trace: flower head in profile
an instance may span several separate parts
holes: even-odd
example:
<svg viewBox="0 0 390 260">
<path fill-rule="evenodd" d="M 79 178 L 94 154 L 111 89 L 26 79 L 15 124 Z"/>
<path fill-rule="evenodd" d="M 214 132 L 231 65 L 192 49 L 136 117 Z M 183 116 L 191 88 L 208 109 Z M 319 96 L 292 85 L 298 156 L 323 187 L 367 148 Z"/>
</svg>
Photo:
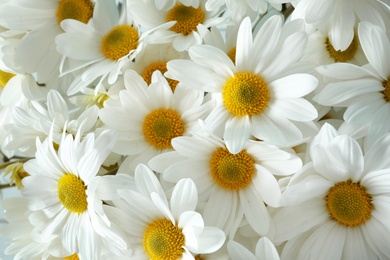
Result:
<svg viewBox="0 0 390 260">
<path fill-rule="evenodd" d="M 293 142 L 303 138 L 303 134 L 298 125 L 302 122 L 309 122 L 317 117 L 317 110 L 303 97 L 315 89 L 318 82 L 314 76 L 304 73 L 295 73 L 296 69 L 294 65 L 301 56 L 307 40 L 307 34 L 302 29 L 303 24 L 296 21 L 282 27 L 282 18 L 274 15 L 265 22 L 253 40 L 252 37 L 252 28 L 250 18 L 245 18 L 240 27 L 238 33 L 234 63 L 226 53 L 212 46 L 204 45 L 190 47 L 189 54 L 192 60 L 175 60 L 168 62 L 168 71 L 166 75 L 192 88 L 210 92 L 217 105 L 205 120 L 206 125 L 214 132 L 222 135 L 229 150 L 233 153 L 238 153 L 253 134 L 255 138 L 279 145 L 286 146 Z"/>
<path fill-rule="evenodd" d="M 124 217 L 128 220 L 121 226 L 129 235 L 130 242 L 134 247 L 135 257 L 141 259 L 194 259 L 193 254 L 205 254 L 217 251 L 223 244 L 225 240 L 225 235 L 220 229 L 213 227 L 205 226 L 202 215 L 195 211 L 197 206 L 198 198 L 197 190 L 195 184 L 189 179 L 183 179 L 176 184 L 172 192 L 170 199 L 168 200 L 156 176 L 147 166 L 140 164 L 136 169 L 134 178 L 135 182 L 135 189 L 122 189 L 117 191 L 124 201 L 117 206 L 124 212 Z"/>
<path fill-rule="evenodd" d="M 340 135 L 330 124 L 325 124 L 310 146 L 311 163 L 306 164 L 290 181 L 283 194 L 286 207 L 278 209 L 274 217 L 276 232 L 275 242 L 279 243 L 288 240 L 284 248 L 281 256 L 293 259 L 317 259 L 319 255 L 326 255 L 331 259 L 386 259 L 390 254 L 390 250 L 388 246 L 390 227 L 388 219 L 390 212 L 389 204 L 390 198 L 390 192 L 388 185 L 390 178 L 389 150 L 390 140 L 390 134 L 384 136 L 364 155 L 356 140 L 346 135 Z"/>
<path fill-rule="evenodd" d="M 48 219 L 45 223 L 37 228 L 37 233 L 44 240 L 56 235 L 61 237 L 62 245 L 68 252 L 77 252 L 81 259 L 94 259 L 100 255 L 100 245 L 103 239 L 114 239 L 116 245 L 125 247 L 125 243 L 109 229 L 110 222 L 102 210 L 102 202 L 95 193 L 96 187 L 96 176 L 103 162 L 110 153 L 115 140 L 115 133 L 108 131 L 104 131 L 96 139 L 93 134 L 89 134 L 81 141 L 80 131 L 75 136 L 63 134 L 62 139 L 57 152 L 53 147 L 52 133 L 42 143 L 37 139 L 37 146 L 36 159 L 30 160 L 24 164 L 24 169 L 31 175 L 23 178 L 23 185 L 22 196 L 28 199 L 28 209 L 33 212 L 43 212 Z"/>
</svg>

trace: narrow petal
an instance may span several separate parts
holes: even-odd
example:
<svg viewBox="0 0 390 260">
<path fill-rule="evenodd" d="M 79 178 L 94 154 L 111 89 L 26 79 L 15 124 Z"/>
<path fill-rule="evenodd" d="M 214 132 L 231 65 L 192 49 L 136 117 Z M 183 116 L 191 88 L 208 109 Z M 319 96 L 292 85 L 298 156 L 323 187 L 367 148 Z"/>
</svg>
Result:
<svg viewBox="0 0 390 260">
<path fill-rule="evenodd" d="M 233 117 L 232 119 L 228 120 L 225 126 L 224 138 L 226 145 L 228 149 L 232 154 L 236 154 L 240 152 L 243 148 L 249 139 L 251 134 L 251 125 L 250 120 L 248 116 L 242 117 Z"/>
<path fill-rule="evenodd" d="M 251 66 L 252 65 L 250 61 L 252 60 L 251 56 L 253 40 L 252 37 L 252 29 L 251 22 L 249 17 L 246 17 L 241 23 L 238 33 L 237 37 L 236 52 L 236 65 L 238 70 L 241 71 L 246 71 L 250 70 Z"/>
<path fill-rule="evenodd" d="M 179 218 L 180 214 L 186 211 L 194 211 L 197 205 L 198 200 L 198 196 L 196 187 L 194 182 L 191 179 L 187 178 L 185 179 L 181 179 L 175 186 L 173 190 L 170 202 L 172 215 L 177 219 Z"/>
<path fill-rule="evenodd" d="M 314 76 L 307 74 L 300 73 L 302 74 L 296 73 L 298 74 L 293 74 L 273 81 L 269 83 L 270 90 L 272 91 L 274 97 L 278 99 L 279 98 L 298 98 L 306 95 L 313 91 L 318 85 L 318 80 Z"/>
</svg>

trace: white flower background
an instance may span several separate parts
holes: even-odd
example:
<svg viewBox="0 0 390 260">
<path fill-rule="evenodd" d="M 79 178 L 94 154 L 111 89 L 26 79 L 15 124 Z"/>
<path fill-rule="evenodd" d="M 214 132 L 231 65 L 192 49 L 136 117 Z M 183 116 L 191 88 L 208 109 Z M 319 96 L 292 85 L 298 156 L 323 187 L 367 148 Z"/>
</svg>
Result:
<svg viewBox="0 0 390 260">
<path fill-rule="evenodd" d="M 33 0 L 0 0 L 0 211 L 0 250 L 4 259 L 165 259 L 194 259 L 198 260 L 241 259 L 390 259 L 390 48 L 390 2 L 385 0 Z"/>
</svg>

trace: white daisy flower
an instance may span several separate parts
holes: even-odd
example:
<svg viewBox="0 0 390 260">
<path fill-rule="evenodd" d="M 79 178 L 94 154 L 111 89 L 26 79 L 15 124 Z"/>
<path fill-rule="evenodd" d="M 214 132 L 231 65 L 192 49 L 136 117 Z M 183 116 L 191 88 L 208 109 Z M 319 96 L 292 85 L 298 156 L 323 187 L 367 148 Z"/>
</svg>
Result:
<svg viewBox="0 0 390 260">
<path fill-rule="evenodd" d="M 303 30 L 303 24 L 298 21 L 294 21 L 282 27 L 282 20 L 280 16 L 273 16 L 266 21 L 254 39 L 252 39 L 251 23 L 248 17 L 243 21 L 239 29 L 236 47 L 235 65 L 224 52 L 212 46 L 203 45 L 192 47 L 189 52 L 192 61 L 184 60 L 175 60 L 168 62 L 168 71 L 166 75 L 190 87 L 213 93 L 213 99 L 217 100 L 217 105 L 205 121 L 212 131 L 222 131 L 228 148 L 232 153 L 238 153 L 252 135 L 259 139 L 283 146 L 287 146 L 292 142 L 302 139 L 303 135 L 298 126 L 302 122 L 309 122 L 317 117 L 317 112 L 313 106 L 302 97 L 315 89 L 318 82 L 314 76 L 304 73 L 295 73 L 296 69 L 294 65 L 301 56 L 306 45 L 307 35 Z"/>
<path fill-rule="evenodd" d="M 354 139 L 346 135 L 339 135 L 335 129 L 326 123 L 311 145 L 310 150 L 312 162 L 305 165 L 300 172 L 293 177 L 283 194 L 286 207 L 278 209 L 274 217 L 276 231 L 274 243 L 278 243 L 288 240 L 281 255 L 282 259 L 318 259 L 319 255 L 331 259 L 388 259 L 390 252 L 388 245 L 390 241 L 390 224 L 388 220 L 390 195 L 388 185 L 390 178 L 389 150 L 390 138 L 389 134 L 380 139 L 364 156 L 361 149 Z"/>
<path fill-rule="evenodd" d="M 56 49 L 54 40 L 57 35 L 63 32 L 60 26 L 61 21 L 68 19 L 77 20 L 83 23 L 87 23 L 92 16 L 93 10 L 93 2 L 89 0 L 25 0 L 21 1 L 7 1 L 1 4 L 0 13 L 0 25 L 12 30 L 21 31 L 26 33 L 18 45 L 15 51 L 15 62 L 27 73 L 37 72 L 37 81 L 41 83 L 45 83 L 59 77 L 59 67 L 61 56 Z"/>
<path fill-rule="evenodd" d="M 225 240 L 225 235 L 220 229 L 213 227 L 205 226 L 201 214 L 194 211 L 197 205 L 198 197 L 196 186 L 190 179 L 183 179 L 176 184 L 173 190 L 169 202 L 157 178 L 151 170 L 144 165 L 140 164 L 136 169 L 135 176 L 135 190 L 119 190 L 118 192 L 124 201 L 119 208 L 124 211 L 124 216 L 127 221 L 121 224 L 122 228 L 128 232 L 131 243 L 134 247 L 135 259 L 194 259 L 193 254 L 211 253 L 217 251 L 223 244 Z"/>
<path fill-rule="evenodd" d="M 256 247 L 254 254 L 247 249 L 243 246 L 233 240 L 230 240 L 227 245 L 228 251 L 230 256 L 232 260 L 238 260 L 242 259 L 251 260 L 265 260 L 263 259 L 272 260 L 279 260 L 280 258 L 278 253 L 275 247 L 271 241 L 267 237 L 263 237 L 258 240 Z"/>
<path fill-rule="evenodd" d="M 280 207 L 281 192 L 276 179 L 274 175 L 285 176 L 295 173 L 302 165 L 301 160 L 295 155 L 279 149 L 275 146 L 261 142 L 248 141 L 239 153 L 233 154 L 226 148 L 226 144 L 220 139 L 209 136 L 205 132 L 201 133 L 195 133 L 190 137 L 177 137 L 172 140 L 172 145 L 176 151 L 161 154 L 150 160 L 149 164 L 152 169 L 162 174 L 162 179 L 171 182 L 177 182 L 182 178 L 192 178 L 198 188 L 201 201 L 206 203 L 202 213 L 203 217 L 208 225 L 216 226 L 223 229 L 232 239 L 244 215 L 252 228 L 261 235 L 267 234 L 272 223 L 265 203 L 273 207 Z"/>
<path fill-rule="evenodd" d="M 333 0 L 329 1 L 315 0 L 298 0 L 291 2 L 295 5 L 295 9 L 292 15 L 292 19 L 301 18 L 305 19 L 305 22 L 320 30 L 323 34 L 328 35 L 329 40 L 333 47 L 337 51 L 344 51 L 352 44 L 355 35 L 354 30 L 355 22 L 366 21 L 376 24 L 384 28 L 390 26 L 390 12 L 382 2 L 375 0 L 358 0 L 354 1 L 346 0 Z"/>
<path fill-rule="evenodd" d="M 360 126 L 365 126 L 370 127 L 367 138 L 367 149 L 379 138 L 384 134 L 390 131 L 390 120 L 387 119 L 390 112 L 390 41 L 385 32 L 379 27 L 367 22 L 360 22 L 358 29 L 361 46 L 370 64 L 360 67 L 346 63 L 334 64 L 320 67 L 316 69 L 322 74 L 338 81 L 329 84 L 317 95 L 313 99 L 317 102 L 323 105 L 342 107 L 348 107 L 344 114 L 344 120 L 348 123 Z"/>
<path fill-rule="evenodd" d="M 168 61 L 180 58 L 184 59 L 188 58 L 188 54 L 185 52 L 179 52 L 175 50 L 171 44 L 158 44 L 154 45 L 148 45 L 143 48 L 134 61 L 129 61 L 124 69 L 124 70 L 131 69 L 136 71 L 145 81 L 149 86 L 152 81 L 152 75 L 154 71 L 159 70 L 163 75 L 167 70 L 166 65 Z M 179 82 L 168 78 L 166 78 L 173 92 Z"/>
<path fill-rule="evenodd" d="M 105 131 L 95 139 L 93 134 L 89 134 L 80 142 L 80 132 L 75 137 L 64 134 L 57 153 L 53 146 L 52 134 L 42 143 L 37 140 L 37 148 L 36 159 L 30 160 L 24 164 L 25 170 L 31 175 L 23 179 L 23 186 L 22 195 L 29 200 L 28 209 L 34 212 L 43 212 L 49 219 L 38 231 L 43 240 L 55 235 L 60 235 L 64 248 L 71 252 L 77 252 L 79 259 L 96 259 L 99 255 L 101 239 L 107 239 L 121 247 L 126 247 L 123 241 L 109 229 L 110 223 L 102 209 L 102 202 L 95 193 L 98 178 L 95 177 L 102 163 L 110 153 L 116 137 L 113 132 Z"/>
<path fill-rule="evenodd" d="M 172 0 L 168 2 L 168 4 L 161 8 L 149 1 L 137 1 L 129 1 L 129 11 L 137 23 L 149 29 L 155 28 L 162 25 L 164 26 L 151 37 L 148 41 L 155 43 L 172 43 L 174 48 L 179 51 L 184 51 L 189 49 L 189 47 L 202 43 L 203 34 L 201 32 L 200 28 L 208 28 L 221 23 L 225 18 L 219 17 L 219 10 L 207 11 L 204 7 L 206 0 Z"/>
<path fill-rule="evenodd" d="M 114 99 L 110 99 L 105 102 L 104 108 L 99 111 L 99 116 L 108 128 L 118 132 L 118 140 L 114 148 L 114 152 L 128 156 L 123 164 L 133 170 L 140 163 L 147 163 L 150 158 L 165 151 L 172 149 L 171 141 L 174 137 L 186 135 L 197 126 L 197 120 L 205 117 L 213 107 L 213 102 L 208 102 L 203 104 L 204 98 L 203 93 L 180 85 L 177 86 L 173 93 L 167 81 L 159 71 L 154 72 L 151 85 L 148 87 L 143 78 L 134 71 L 129 70 L 124 74 L 125 87 L 127 88 L 119 93 L 119 100 Z"/>
<path fill-rule="evenodd" d="M 68 92 L 69 95 L 75 94 L 92 83 L 97 79 L 96 92 L 97 93 L 102 82 L 106 77 L 109 84 L 115 83 L 122 68 L 127 61 L 135 58 L 138 53 L 144 46 L 144 39 L 151 31 L 141 33 L 138 27 L 133 23 L 132 18 L 128 16 L 126 0 L 122 6 L 122 10 L 120 15 L 115 1 L 104 1 L 98 0 L 95 5 L 94 15 L 91 22 L 87 24 L 74 20 L 65 20 L 60 24 L 65 32 L 56 37 L 57 50 L 65 57 L 61 66 L 62 75 L 81 69 L 85 69 L 76 78 L 69 87 Z M 66 59 L 70 62 L 69 68 L 64 68 Z"/>
<path fill-rule="evenodd" d="M 42 142 L 53 130 L 53 141 L 59 145 L 64 130 L 68 133 L 75 135 L 79 131 L 83 134 L 88 131 L 92 130 L 96 124 L 98 117 L 98 109 L 95 105 L 79 113 L 69 108 L 66 102 L 59 92 L 54 90 L 50 90 L 47 96 L 47 104 L 36 101 L 31 101 L 29 107 L 14 107 L 12 114 L 12 123 L 8 128 L 9 134 L 11 139 L 5 148 L 16 150 L 27 156 L 33 156 L 36 150 L 35 143 L 37 136 Z"/>
</svg>

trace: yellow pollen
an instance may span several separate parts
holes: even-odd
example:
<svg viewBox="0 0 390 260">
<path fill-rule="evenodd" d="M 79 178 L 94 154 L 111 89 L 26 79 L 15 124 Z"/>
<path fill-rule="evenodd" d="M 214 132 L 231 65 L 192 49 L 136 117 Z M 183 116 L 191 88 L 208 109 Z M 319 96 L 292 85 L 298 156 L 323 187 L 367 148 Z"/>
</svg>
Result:
<svg viewBox="0 0 390 260">
<path fill-rule="evenodd" d="M 78 213 L 79 214 L 84 212 L 87 208 L 87 202 L 86 187 L 83 181 L 75 175 L 70 173 L 67 173 L 62 176 L 58 182 L 58 196 L 60 201 L 64 206 L 65 208 L 74 213 Z"/>
<path fill-rule="evenodd" d="M 383 92 L 382 93 L 384 94 L 384 98 L 386 102 L 390 102 L 390 76 L 387 80 L 382 83 L 382 84 L 384 88 Z"/>
<path fill-rule="evenodd" d="M 174 138 L 183 135 L 185 128 L 184 122 L 182 120 L 180 115 L 175 111 L 171 109 L 166 109 L 162 108 L 153 111 L 146 116 L 143 125 L 143 132 L 145 140 L 151 145 L 158 150 L 172 148 L 171 141 Z"/>
<path fill-rule="evenodd" d="M 325 197 L 326 205 L 328 211 L 331 218 L 332 219 L 342 225 L 348 227 L 354 227 L 359 226 L 365 223 L 370 219 L 372 210 L 373 210 L 374 206 L 372 203 L 372 196 L 366 192 L 365 187 L 361 186 L 359 182 L 355 183 L 350 180 L 338 183 L 329 189 L 327 196 Z"/>
<path fill-rule="evenodd" d="M 68 19 L 72 19 L 77 20 L 84 23 L 87 23 L 92 16 L 93 14 L 93 3 L 89 0 L 60 0 L 59 4 L 56 11 L 57 23 L 60 24 L 63 20 Z"/>
<path fill-rule="evenodd" d="M 176 5 L 168 11 L 166 19 L 167 22 L 172 21 L 177 21 L 175 25 L 170 28 L 170 30 L 184 35 L 188 35 L 193 31 L 197 31 L 197 25 L 203 23 L 204 19 L 204 14 L 201 7 L 195 8 L 190 6 L 186 6 L 181 3 L 176 3 Z"/>
<path fill-rule="evenodd" d="M 227 54 L 230 59 L 231 59 L 234 64 L 235 64 L 236 51 L 236 47 L 235 47 L 231 49 Z"/>
<path fill-rule="evenodd" d="M 24 178 L 30 175 L 25 171 L 23 165 L 25 164 L 20 162 L 16 162 L 9 165 L 5 168 L 5 175 L 10 174 L 10 185 L 15 184 L 19 190 L 20 189 L 23 187 L 22 180 Z"/>
<path fill-rule="evenodd" d="M 247 72 L 237 72 L 234 76 L 229 78 L 226 82 L 222 89 L 223 101 L 226 109 L 232 114 L 236 116 L 244 116 L 246 115 L 251 116 L 259 114 L 266 108 L 269 100 L 269 92 L 267 83 L 259 75 Z"/>
<path fill-rule="evenodd" d="M 355 35 L 351 43 L 347 49 L 343 51 L 337 50 L 335 50 L 328 37 L 326 38 L 325 43 L 326 49 L 328 52 L 331 58 L 336 62 L 347 62 L 353 59 L 357 51 L 358 47 L 358 40 L 356 36 Z"/>
<path fill-rule="evenodd" d="M 181 229 L 180 229 L 170 221 L 166 219 L 157 219 L 148 225 L 144 232 L 143 239 L 143 246 L 146 253 L 150 259 L 157 260 L 173 260 L 180 259 L 184 251 L 183 247 L 185 244 L 185 238 L 183 234 Z"/>
<path fill-rule="evenodd" d="M 65 257 L 64 256 L 64 260 L 79 260 L 79 258 L 76 252 L 75 254 Z"/>
<path fill-rule="evenodd" d="M 232 154 L 225 148 L 219 148 L 212 154 L 209 166 L 210 166 L 210 173 L 212 178 L 215 182 L 219 186 L 224 189 L 233 191 L 243 189 L 247 187 L 251 183 L 253 176 L 255 173 L 254 159 L 244 150 L 237 154 Z"/>
<path fill-rule="evenodd" d="M 158 61 L 151 64 L 143 71 L 141 75 L 147 84 L 150 85 L 153 72 L 157 70 L 159 70 L 163 75 L 167 70 L 166 62 Z M 168 83 L 171 88 L 172 92 L 174 92 L 176 87 L 179 82 L 175 80 L 167 78 Z"/>
<path fill-rule="evenodd" d="M 10 79 L 15 76 L 15 74 L 6 72 L 2 70 L 0 70 L 0 87 L 4 88 Z"/>
<path fill-rule="evenodd" d="M 118 25 L 113 28 L 103 37 L 101 45 L 101 50 L 105 57 L 112 60 L 117 60 L 124 56 L 128 54 L 133 50 L 137 48 L 138 44 L 139 35 L 137 30 L 133 26 L 125 24 L 121 24 L 123 25 Z"/>
</svg>

